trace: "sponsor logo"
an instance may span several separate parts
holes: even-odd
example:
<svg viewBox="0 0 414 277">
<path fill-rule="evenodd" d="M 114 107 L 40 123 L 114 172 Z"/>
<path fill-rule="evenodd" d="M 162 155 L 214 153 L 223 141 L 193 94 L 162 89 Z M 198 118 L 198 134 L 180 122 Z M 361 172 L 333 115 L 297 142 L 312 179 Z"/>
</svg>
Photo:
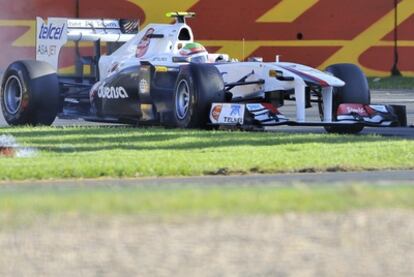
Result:
<svg viewBox="0 0 414 277">
<path fill-rule="evenodd" d="M 241 104 L 227 104 L 215 103 L 217 104 L 213 104 L 210 113 L 210 119 L 213 124 L 230 124 L 232 125 L 243 124 L 244 122 L 245 105 Z"/>
<path fill-rule="evenodd" d="M 356 114 L 363 117 L 368 116 L 368 114 L 363 104 L 341 104 L 338 108 L 338 115 L 349 115 Z"/>
<path fill-rule="evenodd" d="M 211 114 L 212 118 L 216 121 L 218 121 L 220 117 L 220 115 L 222 111 L 222 105 L 215 105 L 217 106 L 213 107 Z"/>
<path fill-rule="evenodd" d="M 99 98 L 110 99 L 124 99 L 129 98 L 129 96 L 126 91 L 123 87 L 109 87 L 103 86 L 99 88 L 98 92 L 98 96 Z"/>
<path fill-rule="evenodd" d="M 231 107 L 231 111 L 230 116 L 240 116 L 240 112 L 241 106 L 239 105 L 232 105 Z"/>
<path fill-rule="evenodd" d="M 38 46 L 37 53 L 43 56 L 53 56 L 57 54 L 57 46 L 55 45 L 45 45 L 41 44 Z"/>
<path fill-rule="evenodd" d="M 151 36 L 155 31 L 155 29 L 151 28 L 149 29 L 148 29 L 143 37 L 139 43 L 138 43 L 136 51 L 136 57 L 139 58 L 143 57 L 147 52 L 151 42 L 150 34 Z"/>
<path fill-rule="evenodd" d="M 38 38 L 40 39 L 55 40 L 61 40 L 63 34 L 65 29 L 65 24 L 60 25 L 62 26 L 57 25 L 57 26 L 52 23 L 51 23 L 47 25 L 43 24 L 42 25 L 40 29 Z"/>
<path fill-rule="evenodd" d="M 78 28 L 83 27 L 82 21 L 72 20 L 68 22 L 68 27 L 71 28 Z"/>
<path fill-rule="evenodd" d="M 347 113 L 351 114 L 352 113 L 362 114 L 366 112 L 365 111 L 363 108 L 360 107 L 358 108 L 351 107 L 347 107 Z"/>
<path fill-rule="evenodd" d="M 140 92 L 144 94 L 148 94 L 150 91 L 150 87 L 148 83 L 145 79 L 141 79 L 141 81 L 139 83 L 139 88 Z"/>
<path fill-rule="evenodd" d="M 119 25 L 117 21 L 97 20 L 74 20 L 72 19 L 68 21 L 68 27 L 71 28 L 119 28 Z"/>
<path fill-rule="evenodd" d="M 153 61 L 157 61 L 166 62 L 168 61 L 168 58 L 166 57 L 157 57 L 153 58 Z"/>
<path fill-rule="evenodd" d="M 104 26 L 107 28 L 119 28 L 119 25 L 118 24 L 114 22 L 109 22 L 111 23 L 104 23 Z"/>
<path fill-rule="evenodd" d="M 235 117 L 225 117 L 227 116 L 223 117 L 223 119 L 224 123 L 229 124 L 243 124 L 243 118 Z"/>
</svg>

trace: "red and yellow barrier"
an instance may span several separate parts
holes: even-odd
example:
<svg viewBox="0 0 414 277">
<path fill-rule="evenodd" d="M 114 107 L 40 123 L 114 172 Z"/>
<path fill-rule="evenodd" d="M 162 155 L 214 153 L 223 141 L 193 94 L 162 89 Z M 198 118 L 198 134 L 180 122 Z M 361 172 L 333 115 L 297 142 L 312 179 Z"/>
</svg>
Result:
<svg viewBox="0 0 414 277">
<path fill-rule="evenodd" d="M 35 16 L 41 16 L 45 18 L 52 16 L 75 17 L 78 11 L 81 17 L 139 18 L 143 26 L 150 22 L 170 22 L 164 15 L 170 11 L 193 11 L 197 13 L 197 17 L 189 22 L 193 29 L 197 40 L 204 44 L 212 51 L 228 53 L 235 58 L 244 59 L 250 56 L 262 56 L 268 61 L 273 61 L 276 55 L 281 55 L 282 60 L 304 63 L 316 67 L 323 68 L 332 63 L 347 62 L 355 63 L 362 67 L 368 75 L 383 76 L 389 75 L 393 64 L 394 0 L 259 0 L 183 0 L 177 1 L 155 0 L 80 0 L 79 12 L 75 0 L 62 0 L 58 1 L 42 0 L 16 0 L 12 1 L 0 0 L 2 8 L 0 12 L 0 67 L 4 67 L 14 59 L 34 58 Z M 414 0 L 398 0 L 399 62 L 398 66 L 403 75 L 414 76 Z"/>
</svg>

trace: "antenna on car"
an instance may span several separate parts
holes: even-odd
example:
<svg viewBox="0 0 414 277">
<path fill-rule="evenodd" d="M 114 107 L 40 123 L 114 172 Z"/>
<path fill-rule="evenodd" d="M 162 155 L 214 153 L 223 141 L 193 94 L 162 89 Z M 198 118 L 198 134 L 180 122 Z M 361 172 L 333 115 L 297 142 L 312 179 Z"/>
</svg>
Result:
<svg viewBox="0 0 414 277">
<path fill-rule="evenodd" d="M 244 61 L 245 59 L 245 40 L 243 37 L 242 42 L 242 56 L 241 60 Z"/>
<path fill-rule="evenodd" d="M 186 18 L 191 18 L 196 16 L 196 13 L 194 12 L 170 12 L 165 15 L 170 18 L 175 18 L 177 23 L 185 24 L 186 22 Z"/>
</svg>

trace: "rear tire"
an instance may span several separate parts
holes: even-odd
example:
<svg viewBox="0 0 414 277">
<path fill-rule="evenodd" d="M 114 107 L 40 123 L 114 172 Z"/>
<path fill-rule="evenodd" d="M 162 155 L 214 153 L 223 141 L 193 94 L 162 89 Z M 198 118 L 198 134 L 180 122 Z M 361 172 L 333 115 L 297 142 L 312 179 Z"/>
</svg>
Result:
<svg viewBox="0 0 414 277">
<path fill-rule="evenodd" d="M 340 104 L 347 103 L 352 103 L 370 105 L 370 91 L 366 77 L 360 68 L 353 64 L 335 64 L 328 67 L 326 71 L 338 78 L 342 80 L 346 83 L 344 87 L 334 88 L 333 93 L 333 120 L 336 121 L 336 112 Z M 359 125 L 354 125 L 352 126 L 328 126 L 323 128 L 329 133 L 352 134 L 357 134 L 363 130 L 365 126 Z M 322 107 L 320 104 L 320 112 L 323 117 Z"/>
<path fill-rule="evenodd" d="M 59 108 L 59 83 L 57 75 L 55 71 L 48 63 L 37 61 L 18 61 L 13 63 L 8 67 L 3 76 L 3 80 L 1 86 L 1 93 L 0 97 L 1 103 L 1 108 L 5 119 L 8 124 L 13 126 L 22 125 L 51 125 L 55 119 Z"/>
<path fill-rule="evenodd" d="M 209 111 L 213 102 L 225 102 L 224 82 L 220 73 L 215 66 L 208 64 L 190 64 L 187 66 L 183 66 L 180 70 L 174 90 L 173 104 L 174 126 L 180 128 L 206 128 L 209 120 Z"/>
</svg>

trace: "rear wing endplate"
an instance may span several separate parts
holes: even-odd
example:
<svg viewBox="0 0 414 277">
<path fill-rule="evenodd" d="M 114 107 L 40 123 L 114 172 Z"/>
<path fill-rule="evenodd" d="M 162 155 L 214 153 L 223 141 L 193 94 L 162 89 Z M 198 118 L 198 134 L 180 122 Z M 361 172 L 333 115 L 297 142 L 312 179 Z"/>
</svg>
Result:
<svg viewBox="0 0 414 277">
<path fill-rule="evenodd" d="M 57 70 L 60 50 L 68 41 L 74 41 L 76 42 L 85 41 L 118 42 L 126 42 L 133 38 L 139 31 L 139 21 L 135 20 L 117 19 L 79 19 L 57 18 L 49 18 L 46 23 L 42 18 L 37 17 L 36 21 L 37 25 L 36 40 L 36 60 L 48 62 Z"/>
</svg>

